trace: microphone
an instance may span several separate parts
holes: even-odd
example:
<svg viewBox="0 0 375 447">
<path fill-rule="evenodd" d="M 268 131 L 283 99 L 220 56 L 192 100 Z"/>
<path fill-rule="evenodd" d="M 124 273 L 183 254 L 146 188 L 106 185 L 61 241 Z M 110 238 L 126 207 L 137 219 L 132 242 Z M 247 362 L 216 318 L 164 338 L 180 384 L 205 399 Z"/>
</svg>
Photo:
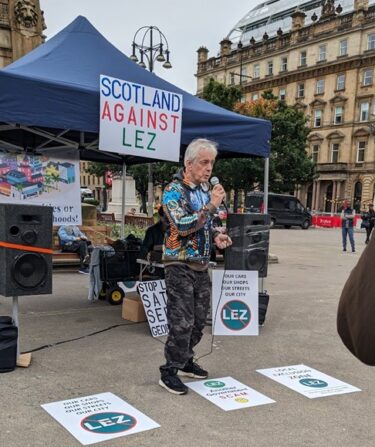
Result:
<svg viewBox="0 0 375 447">
<path fill-rule="evenodd" d="M 213 187 L 214 186 L 218 184 L 220 184 L 220 179 L 219 181 L 218 177 L 214 176 L 212 178 L 211 176 L 210 183 Z M 223 199 L 222 203 L 228 215 L 228 209 L 225 202 L 225 199 Z"/>
</svg>

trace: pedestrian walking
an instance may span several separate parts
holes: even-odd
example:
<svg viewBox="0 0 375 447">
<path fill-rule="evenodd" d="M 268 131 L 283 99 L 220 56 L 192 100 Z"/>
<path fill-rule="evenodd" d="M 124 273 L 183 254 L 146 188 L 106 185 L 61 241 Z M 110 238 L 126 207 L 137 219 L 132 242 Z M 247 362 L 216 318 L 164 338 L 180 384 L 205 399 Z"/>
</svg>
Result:
<svg viewBox="0 0 375 447">
<path fill-rule="evenodd" d="M 347 199 L 345 199 L 343 203 L 343 207 L 341 213 L 342 237 L 342 241 L 343 251 L 346 252 L 347 250 L 347 239 L 349 235 L 349 239 L 352 251 L 354 254 L 355 250 L 354 232 L 353 227 L 354 227 L 355 209 L 351 208 Z"/>
</svg>

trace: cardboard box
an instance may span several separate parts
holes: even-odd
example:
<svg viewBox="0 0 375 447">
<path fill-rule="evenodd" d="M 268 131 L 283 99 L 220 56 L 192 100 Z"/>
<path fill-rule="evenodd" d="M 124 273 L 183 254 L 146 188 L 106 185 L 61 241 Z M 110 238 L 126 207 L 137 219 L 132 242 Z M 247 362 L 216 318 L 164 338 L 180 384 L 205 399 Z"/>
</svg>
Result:
<svg viewBox="0 0 375 447">
<path fill-rule="evenodd" d="M 122 308 L 122 318 L 134 322 L 143 322 L 147 321 L 147 319 L 141 299 L 138 295 L 132 295 L 130 296 L 126 296 L 123 301 Z"/>
</svg>

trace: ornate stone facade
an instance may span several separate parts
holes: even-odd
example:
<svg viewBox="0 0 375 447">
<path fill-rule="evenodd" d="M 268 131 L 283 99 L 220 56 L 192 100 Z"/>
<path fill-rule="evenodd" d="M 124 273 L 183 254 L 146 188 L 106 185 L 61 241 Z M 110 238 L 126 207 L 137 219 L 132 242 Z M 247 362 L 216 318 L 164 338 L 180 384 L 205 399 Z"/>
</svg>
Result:
<svg viewBox="0 0 375 447">
<path fill-rule="evenodd" d="M 375 6 L 369 6 L 369 0 L 354 1 L 354 10 L 343 13 L 341 6 L 333 1 L 323 1 L 320 17 L 314 12 L 313 17 L 306 17 L 309 11 L 296 10 L 291 16 L 292 22 L 289 30 L 280 29 L 270 37 L 266 31 L 261 40 L 250 39 L 238 46 L 223 40 L 221 47 L 221 55 L 209 59 L 207 48 L 198 49 L 198 69 L 197 73 L 198 95 L 202 92 L 204 85 L 211 77 L 226 84 L 241 84 L 246 100 L 257 99 L 265 89 L 271 89 L 275 95 L 302 110 L 309 116 L 311 124 L 308 151 L 316 163 L 316 179 L 310 184 L 298 186 L 296 193 L 303 203 L 314 210 L 335 212 L 343 198 L 348 197 L 358 210 L 374 198 L 375 186 Z"/>
<path fill-rule="evenodd" d="M 39 0 L 0 0 L 0 68 L 4 67 L 14 61 L 26 54 L 39 45 L 46 39 L 42 32 L 46 28 L 43 15 L 43 11 L 40 10 Z"/>
</svg>

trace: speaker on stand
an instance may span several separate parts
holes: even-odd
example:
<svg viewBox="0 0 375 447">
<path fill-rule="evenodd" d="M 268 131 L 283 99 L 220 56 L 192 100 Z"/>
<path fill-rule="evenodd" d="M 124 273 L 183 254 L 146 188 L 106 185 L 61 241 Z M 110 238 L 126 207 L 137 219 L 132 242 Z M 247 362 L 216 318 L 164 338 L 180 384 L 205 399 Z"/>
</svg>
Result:
<svg viewBox="0 0 375 447">
<path fill-rule="evenodd" d="M 232 240 L 232 246 L 227 249 L 225 253 L 225 270 L 243 270 L 258 271 L 260 281 L 259 294 L 259 324 L 263 326 L 268 304 L 269 296 L 264 289 L 264 279 L 268 273 L 268 260 L 270 227 L 270 218 L 269 214 L 250 213 L 246 214 L 229 214 L 227 221 L 228 234 Z"/>
<path fill-rule="evenodd" d="M 0 260 L 2 267 L 0 271 L 0 295 L 7 297 L 13 296 L 12 306 L 14 325 L 19 328 L 18 313 L 19 315 L 18 297 L 31 295 L 52 294 L 52 226 L 53 222 L 52 207 L 34 205 L 8 204 L 0 204 Z M 31 356 L 26 354 L 21 360 L 21 366 L 28 366 Z M 17 342 L 17 352 L 19 355 L 19 346 Z"/>
</svg>

